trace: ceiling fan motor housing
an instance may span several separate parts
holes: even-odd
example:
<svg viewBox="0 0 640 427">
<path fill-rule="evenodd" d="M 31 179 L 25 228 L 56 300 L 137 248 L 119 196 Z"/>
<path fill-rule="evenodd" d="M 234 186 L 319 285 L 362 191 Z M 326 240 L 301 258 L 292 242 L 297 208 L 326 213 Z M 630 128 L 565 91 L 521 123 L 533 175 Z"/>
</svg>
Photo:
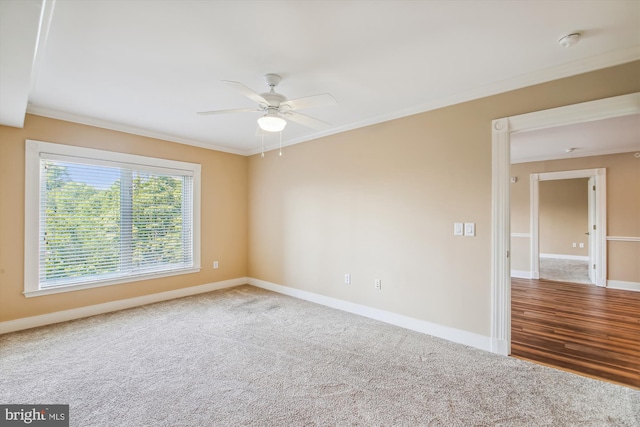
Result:
<svg viewBox="0 0 640 427">
<path fill-rule="evenodd" d="M 270 92 L 268 93 L 263 93 L 259 95 L 264 98 L 269 104 L 269 105 L 265 107 L 272 107 L 279 108 L 280 104 L 281 104 L 287 101 L 287 99 L 284 95 L 274 92 Z"/>
</svg>

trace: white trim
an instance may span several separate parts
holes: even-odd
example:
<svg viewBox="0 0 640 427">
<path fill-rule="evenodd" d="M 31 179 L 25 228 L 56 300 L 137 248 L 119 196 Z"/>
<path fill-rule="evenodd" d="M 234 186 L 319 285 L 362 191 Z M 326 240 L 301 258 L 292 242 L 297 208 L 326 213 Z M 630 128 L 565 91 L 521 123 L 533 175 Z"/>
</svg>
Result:
<svg viewBox="0 0 640 427">
<path fill-rule="evenodd" d="M 531 238 L 531 233 L 513 233 L 512 231 L 511 235 L 512 239 L 513 237 L 518 238 Z"/>
<path fill-rule="evenodd" d="M 247 281 L 250 285 L 297 298 L 380 321 L 441 338 L 487 351 L 491 351 L 491 338 L 463 330 L 437 324 L 367 306 L 285 286 L 262 280 L 249 277 Z"/>
<path fill-rule="evenodd" d="M 515 270 L 511 270 L 511 277 L 513 278 L 532 279 L 532 272 L 530 271 Z"/>
<path fill-rule="evenodd" d="M 541 173 L 537 174 L 539 181 L 564 180 L 569 179 L 590 178 L 598 175 L 600 169 L 597 168 L 593 169 L 567 170 Z"/>
<path fill-rule="evenodd" d="M 341 126 L 333 127 L 324 131 L 316 132 L 282 142 L 284 147 L 400 118 L 506 92 L 513 90 L 613 66 L 631 62 L 640 59 L 637 45 L 632 47 L 619 49 L 599 55 L 549 68 L 509 79 L 503 80 L 449 96 L 411 107 Z M 32 105 L 28 105 L 27 113 L 35 115 L 83 124 L 138 135 L 240 155 L 248 156 L 260 153 L 260 147 L 248 150 L 239 150 L 206 142 L 153 131 L 123 124 L 108 121 L 54 110 Z M 279 147 L 275 144 L 266 147 L 264 151 L 270 151 Z"/>
<path fill-rule="evenodd" d="M 112 280 L 102 280 L 98 282 L 78 284 L 64 285 L 32 290 L 25 290 L 23 293 L 25 297 L 29 298 L 55 294 L 60 293 L 76 291 L 94 288 L 113 285 L 131 283 L 139 281 L 149 280 L 180 275 L 191 274 L 201 272 L 201 267 L 178 270 L 171 270 L 166 272 L 152 273 L 144 275 L 139 275 L 128 277 L 124 277 Z"/>
<path fill-rule="evenodd" d="M 502 350 L 509 352 L 511 323 L 510 302 L 510 260 L 504 256 L 510 249 L 510 210 L 503 206 L 510 201 L 510 132 L 545 128 L 591 120 L 623 116 L 640 113 L 640 92 L 625 95 L 510 117 L 501 118 L 492 121 L 492 272 L 491 280 L 492 294 L 491 314 L 492 324 L 492 351 L 499 354 L 506 354 Z"/>
<path fill-rule="evenodd" d="M 510 340 L 503 339 L 491 338 L 491 352 L 496 354 L 501 355 L 507 356 L 511 354 Z M 510 336 L 510 331 L 509 334 Z"/>
<path fill-rule="evenodd" d="M 60 143 L 53 143 L 26 139 L 26 152 L 32 152 L 43 153 L 74 157 L 94 159 L 100 159 L 111 162 L 116 162 L 131 165 L 143 165 L 191 172 L 195 175 L 196 171 L 202 168 L 199 164 L 148 156 L 137 155 L 113 151 L 68 145 Z"/>
<path fill-rule="evenodd" d="M 556 254 L 540 253 L 539 256 L 540 258 L 557 259 L 574 260 L 585 261 L 589 261 L 589 257 L 587 256 L 576 255 Z"/>
<path fill-rule="evenodd" d="M 609 155 L 626 153 L 638 151 L 638 147 L 636 144 L 635 146 L 631 146 L 619 148 L 611 148 L 595 150 L 574 151 L 570 154 L 570 158 L 577 158 Z M 534 162 L 552 160 L 558 160 L 558 153 L 551 153 L 553 154 L 533 155 L 512 160 L 511 164 L 516 164 Z M 569 157 L 568 155 L 565 159 Z"/>
<path fill-rule="evenodd" d="M 630 62 L 640 59 L 639 51 L 637 45 L 631 48 L 623 48 L 600 55 L 581 60 L 568 63 L 509 79 L 503 80 L 432 101 L 346 125 L 329 129 L 283 142 L 282 146 L 289 146 L 319 138 L 412 115 L 498 94 L 534 85 L 596 70 Z M 261 152 L 260 147 L 247 151 L 245 155 L 255 155 Z M 277 149 L 278 145 L 274 144 L 266 147 L 265 151 Z"/>
<path fill-rule="evenodd" d="M 607 288 L 613 289 L 626 290 L 640 292 L 640 282 L 632 282 L 612 280 L 607 280 Z"/>
<path fill-rule="evenodd" d="M 137 127 L 85 116 L 63 112 L 32 105 L 27 106 L 27 113 L 34 115 L 96 127 L 151 138 L 172 142 L 239 155 L 247 155 L 247 152 L 213 144 L 169 134 L 149 130 Z"/>
<path fill-rule="evenodd" d="M 510 241 L 510 193 L 511 189 L 510 178 L 510 168 L 501 167 L 505 162 L 508 166 L 510 160 L 509 123 L 508 118 L 492 121 L 492 257 L 491 280 L 492 285 L 491 294 L 491 351 L 505 356 L 510 354 L 511 313 Z"/>
<path fill-rule="evenodd" d="M 616 236 L 607 236 L 606 239 L 608 241 L 623 241 L 636 242 L 640 242 L 640 237 L 634 237 Z"/>
<path fill-rule="evenodd" d="M 184 288 L 115 301 L 35 316 L 0 322 L 0 334 L 6 333 L 73 320 L 135 307 L 179 298 L 213 291 L 241 285 L 247 284 L 247 277 L 239 277 L 241 278 L 232 279 Z"/>
<path fill-rule="evenodd" d="M 540 279 L 539 270 L 540 272 L 539 257 L 539 221 L 538 217 L 539 209 L 539 187 L 538 182 L 539 178 L 539 174 L 530 174 L 530 213 L 529 217 L 530 221 L 530 232 L 531 236 L 530 247 L 530 264 L 532 272 L 532 278 L 536 279 Z"/>
<path fill-rule="evenodd" d="M 33 140 L 25 140 L 25 190 L 24 271 L 24 296 L 33 297 L 51 294 L 158 278 L 174 275 L 195 273 L 201 270 L 201 164 L 102 150 Z M 156 272 L 128 277 L 119 277 L 112 280 L 103 280 L 98 282 L 75 285 L 44 288 L 40 289 L 39 276 L 40 249 L 39 242 L 40 220 L 40 159 L 42 154 L 48 156 L 52 154 L 79 158 L 100 159 L 105 161 L 123 163 L 129 165 L 136 164 L 143 165 L 144 169 L 155 168 L 160 168 L 173 170 L 183 174 L 192 176 L 192 203 L 192 234 L 193 266 L 186 269 Z"/>
<path fill-rule="evenodd" d="M 582 178 L 595 178 L 595 223 L 596 227 L 594 231 L 595 255 L 593 262 L 597 267 L 595 271 L 595 284 L 602 287 L 606 286 L 607 255 L 606 237 L 606 168 L 601 168 L 594 169 L 572 170 L 531 174 L 530 179 L 530 224 L 532 237 L 531 244 L 530 260 L 534 278 L 539 279 L 539 257 L 543 256 L 539 252 L 539 181 L 545 181 Z M 640 103 L 640 96 L 637 101 Z"/>
<path fill-rule="evenodd" d="M 556 126 L 587 122 L 640 113 L 640 92 L 608 98 L 533 112 L 507 118 L 512 133 L 542 129 L 551 128 Z"/>
</svg>

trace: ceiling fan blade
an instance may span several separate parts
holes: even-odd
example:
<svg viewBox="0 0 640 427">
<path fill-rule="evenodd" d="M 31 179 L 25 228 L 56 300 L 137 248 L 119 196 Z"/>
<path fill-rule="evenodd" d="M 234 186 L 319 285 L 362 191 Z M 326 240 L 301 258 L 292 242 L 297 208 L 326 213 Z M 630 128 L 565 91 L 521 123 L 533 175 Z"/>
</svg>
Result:
<svg viewBox="0 0 640 427">
<path fill-rule="evenodd" d="M 240 109 L 235 109 L 221 110 L 209 111 L 197 112 L 198 115 L 208 115 L 223 114 L 230 113 L 251 112 L 260 112 L 264 110 L 253 108 L 242 108 Z"/>
<path fill-rule="evenodd" d="M 330 124 L 320 120 L 300 113 L 294 112 L 286 112 L 284 115 L 287 119 L 305 126 L 316 130 L 320 130 L 330 126 Z"/>
<path fill-rule="evenodd" d="M 244 95 L 246 97 L 250 99 L 259 104 L 264 104 L 269 105 L 268 101 L 260 95 L 243 84 L 239 82 L 222 80 L 222 82 L 233 88 Z"/>
<path fill-rule="evenodd" d="M 314 95 L 295 99 L 286 101 L 283 105 L 288 105 L 290 109 L 294 110 L 317 107 L 337 105 L 337 101 L 330 94 L 326 93 L 324 94 Z"/>
</svg>

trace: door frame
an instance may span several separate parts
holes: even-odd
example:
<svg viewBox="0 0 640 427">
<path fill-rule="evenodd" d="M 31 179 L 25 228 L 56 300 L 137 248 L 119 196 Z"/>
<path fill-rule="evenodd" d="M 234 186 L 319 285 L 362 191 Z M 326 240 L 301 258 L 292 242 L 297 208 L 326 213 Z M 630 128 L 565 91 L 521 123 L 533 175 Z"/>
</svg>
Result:
<svg viewBox="0 0 640 427">
<path fill-rule="evenodd" d="M 640 92 L 608 98 L 493 120 L 492 124 L 492 256 L 491 279 L 491 351 L 498 354 L 506 355 L 510 354 L 511 335 L 511 285 L 510 262 L 510 134 L 518 132 L 548 128 L 582 122 L 592 121 L 640 113 Z"/>
<path fill-rule="evenodd" d="M 596 267 L 595 265 L 591 269 L 591 264 L 595 264 L 596 254 L 596 246 L 598 243 L 595 237 L 597 235 L 591 231 L 597 227 L 596 221 L 597 215 L 596 180 L 595 176 L 588 179 L 587 189 L 588 195 L 588 246 L 588 255 L 589 261 L 588 276 L 592 284 L 597 284 Z M 607 266 L 606 264 L 607 258 L 605 255 L 603 267 L 605 268 L 604 276 L 605 280 L 607 276 L 606 270 Z M 606 194 L 605 196 L 605 214 L 606 216 Z M 603 248 L 607 249 L 606 240 Z M 604 191 L 606 191 L 606 185 L 603 185 Z"/>
<path fill-rule="evenodd" d="M 592 269 L 592 265 L 595 265 L 595 286 L 606 287 L 606 234 L 606 168 L 601 168 L 594 169 L 574 170 L 530 174 L 530 233 L 531 237 L 530 248 L 530 260 L 531 276 L 534 280 L 539 278 L 539 182 L 544 181 L 583 178 L 594 179 L 596 189 L 595 194 L 595 230 L 589 229 L 589 250 L 591 255 L 591 245 L 593 241 L 595 248 L 593 259 L 589 258 L 589 273 Z M 591 188 L 588 193 L 591 194 Z"/>
</svg>

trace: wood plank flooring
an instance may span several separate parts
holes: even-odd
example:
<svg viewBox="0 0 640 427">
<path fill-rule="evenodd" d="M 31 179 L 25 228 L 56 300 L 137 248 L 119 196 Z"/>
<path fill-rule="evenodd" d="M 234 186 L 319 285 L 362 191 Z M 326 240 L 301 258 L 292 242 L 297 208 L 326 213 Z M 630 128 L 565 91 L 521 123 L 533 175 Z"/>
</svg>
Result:
<svg viewBox="0 0 640 427">
<path fill-rule="evenodd" d="M 634 387 L 640 389 L 640 293 L 636 292 L 601 288 L 596 286 L 543 280 L 529 280 L 512 278 L 512 356 L 530 360 L 593 377 Z"/>
</svg>

